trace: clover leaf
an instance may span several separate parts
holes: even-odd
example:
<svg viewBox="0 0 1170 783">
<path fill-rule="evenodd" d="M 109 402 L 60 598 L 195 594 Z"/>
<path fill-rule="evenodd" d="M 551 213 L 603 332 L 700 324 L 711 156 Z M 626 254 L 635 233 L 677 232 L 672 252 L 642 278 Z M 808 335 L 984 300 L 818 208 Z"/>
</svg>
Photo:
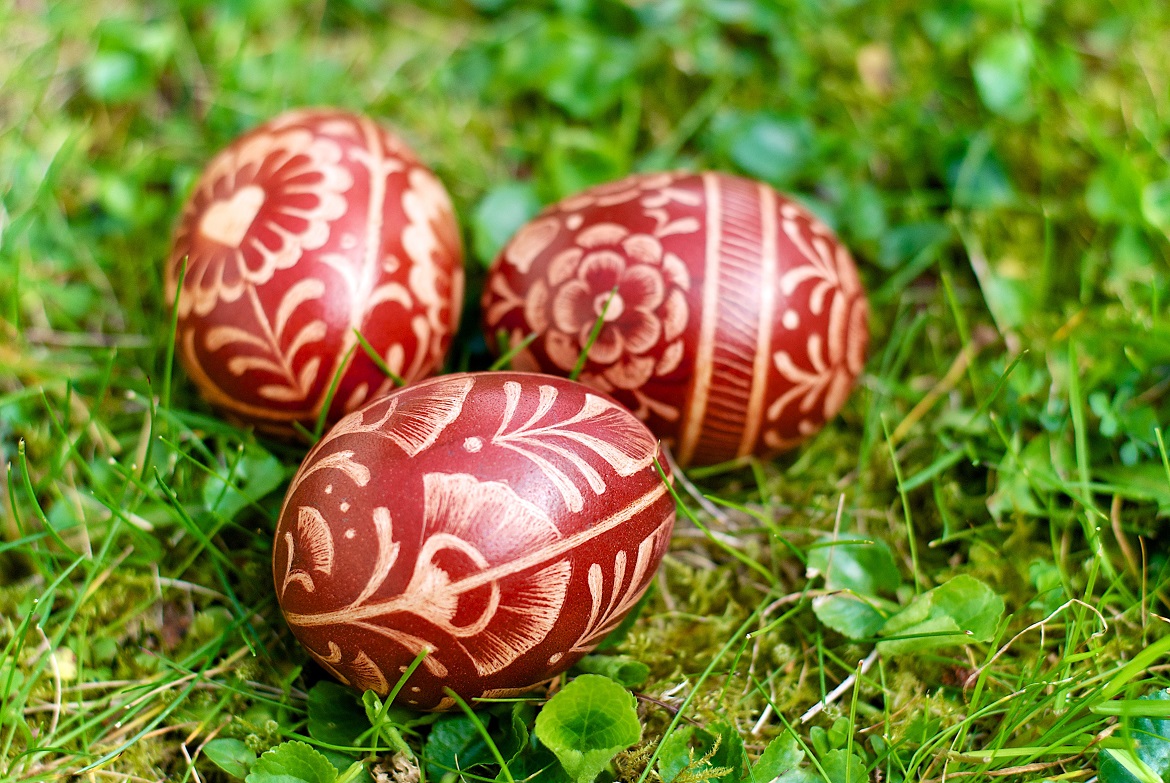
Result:
<svg viewBox="0 0 1170 783">
<path fill-rule="evenodd" d="M 246 783 L 334 783 L 338 777 L 338 771 L 325 756 L 304 742 L 296 741 L 288 741 L 280 744 L 265 753 L 255 762 L 246 778 Z"/>
<path fill-rule="evenodd" d="M 943 646 L 990 641 L 1004 610 L 1004 601 L 988 586 L 970 575 L 960 575 L 940 586 L 918 596 L 906 607 L 887 621 L 881 632 L 882 636 L 891 637 L 878 644 L 878 650 L 883 656 L 930 649 Z"/>
<path fill-rule="evenodd" d="M 600 675 L 584 674 L 575 679 L 559 691 L 544 707 L 536 719 L 535 736 L 555 754 L 567 774 L 578 783 L 589 783 L 604 769 L 617 753 L 640 741 L 642 728 L 638 719 L 634 697 L 620 685 L 609 678 Z"/>
</svg>

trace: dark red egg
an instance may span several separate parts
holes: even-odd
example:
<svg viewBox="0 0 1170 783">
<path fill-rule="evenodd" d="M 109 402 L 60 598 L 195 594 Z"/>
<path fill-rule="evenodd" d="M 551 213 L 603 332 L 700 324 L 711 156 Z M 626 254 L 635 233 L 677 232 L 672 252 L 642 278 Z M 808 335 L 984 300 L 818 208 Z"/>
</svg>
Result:
<svg viewBox="0 0 1170 783">
<path fill-rule="evenodd" d="M 818 431 L 842 407 L 863 366 L 868 339 L 867 304 L 853 260 L 834 234 L 806 209 L 762 183 L 723 173 L 638 175 L 581 192 L 546 209 L 514 236 L 491 268 L 483 299 L 484 325 L 491 339 L 502 330 L 514 347 L 534 332 L 538 338 L 513 359 L 515 369 L 567 374 L 575 367 L 600 318 L 601 324 L 579 380 L 608 393 L 629 408 L 672 447 L 679 464 L 709 464 L 753 454 L 767 455 L 791 448 Z"/>
<path fill-rule="evenodd" d="M 390 389 L 393 383 L 359 344 L 359 332 L 394 374 L 410 382 L 439 368 L 458 322 L 463 288 L 460 239 L 451 203 L 442 185 L 398 137 L 369 118 L 336 110 L 303 110 L 284 113 L 237 139 L 208 163 L 183 211 L 166 271 L 168 297 L 178 296 L 177 348 L 181 362 L 205 398 L 223 413 L 271 432 L 292 432 L 292 422 L 312 423 L 326 403 L 334 377 L 339 379 L 328 414 L 332 420 Z"/>
<path fill-rule="evenodd" d="M 398 390 L 345 417 L 314 447 L 291 482 L 276 530 L 273 569 L 278 600 L 290 628 L 312 656 L 342 682 L 386 695 L 420 653 L 427 652 L 396 698 L 399 703 L 422 710 L 447 709 L 456 703 L 442 689 L 449 687 L 465 699 L 517 695 L 569 668 L 618 624 L 645 591 L 668 544 L 676 514 L 673 499 L 655 464 L 658 444 L 644 424 L 610 398 L 569 380 L 525 372 L 451 374 Z"/>
</svg>

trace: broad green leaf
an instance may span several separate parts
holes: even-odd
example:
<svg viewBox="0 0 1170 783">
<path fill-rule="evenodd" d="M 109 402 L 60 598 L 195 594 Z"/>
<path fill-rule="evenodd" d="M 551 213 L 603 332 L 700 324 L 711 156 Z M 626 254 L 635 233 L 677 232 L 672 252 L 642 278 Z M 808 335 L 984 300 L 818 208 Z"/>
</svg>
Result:
<svg viewBox="0 0 1170 783">
<path fill-rule="evenodd" d="M 366 768 L 365 764 L 354 756 L 331 750 L 322 747 L 318 752 L 327 758 L 337 771 L 338 775 L 337 783 L 373 783 L 373 779 Z"/>
<path fill-rule="evenodd" d="M 1019 32 L 1007 32 L 992 38 L 981 49 L 972 67 L 978 92 L 985 105 L 993 112 L 1014 119 L 1021 119 L 1030 113 L 1030 77 L 1033 59 L 1033 48 L 1030 36 Z"/>
<path fill-rule="evenodd" d="M 260 446 L 249 445 L 234 466 L 222 470 L 222 476 L 218 474 L 208 476 L 203 487 L 203 500 L 206 506 L 224 519 L 231 520 L 250 504 L 259 501 L 282 484 L 286 476 L 286 469 L 278 459 Z M 230 479 L 230 483 L 223 479 Z"/>
<path fill-rule="evenodd" d="M 646 681 L 650 671 L 649 666 L 630 657 L 617 655 L 600 655 L 594 654 L 586 656 L 576 663 L 576 668 L 585 673 L 602 675 L 613 679 L 624 687 L 633 688 L 640 686 Z"/>
<path fill-rule="evenodd" d="M 237 778 L 244 778 L 257 759 L 256 753 L 252 750 L 240 739 L 218 738 L 209 741 L 203 749 L 204 755 L 228 774 Z"/>
<path fill-rule="evenodd" d="M 804 755 L 794 734 L 787 732 L 771 740 L 759 758 L 750 768 L 749 780 L 753 783 L 810 783 L 818 778 L 811 771 L 801 766 Z"/>
<path fill-rule="evenodd" d="M 747 758 L 742 738 L 732 725 L 722 720 L 704 728 L 689 725 L 680 727 L 665 739 L 659 756 L 658 769 L 664 783 L 675 781 L 717 780 L 741 781 L 748 771 Z"/>
<path fill-rule="evenodd" d="M 533 721 L 534 706 L 526 702 L 516 702 L 509 705 L 499 705 L 508 709 L 503 712 L 494 712 L 498 722 L 494 737 L 497 747 L 504 759 L 510 763 L 520 755 L 528 745 L 530 737 L 529 728 Z"/>
<path fill-rule="evenodd" d="M 713 726 L 709 730 L 691 725 L 680 726 L 663 741 L 657 764 L 659 775 L 665 783 L 676 781 L 716 780 L 739 781 L 746 758 L 741 737 L 732 730 L 728 737 L 728 726 L 723 724 Z M 729 740 L 734 743 L 729 754 L 724 746 Z"/>
<path fill-rule="evenodd" d="M 423 750 L 425 761 L 436 764 L 442 771 L 435 774 L 439 776 L 449 769 L 467 770 L 474 766 L 491 760 L 492 756 L 475 723 L 469 716 L 463 713 L 456 713 L 442 716 L 433 726 Z"/>
<path fill-rule="evenodd" d="M 813 130 L 806 119 L 765 111 L 750 114 L 728 113 L 717 119 L 712 130 L 715 146 L 725 152 L 734 164 L 750 175 L 777 185 L 783 185 L 795 178 L 812 155 L 814 140 Z"/>
<path fill-rule="evenodd" d="M 838 749 L 829 752 L 821 758 L 821 764 L 830 783 L 868 783 L 869 779 L 864 763 L 856 756 L 843 749 Z"/>
<path fill-rule="evenodd" d="M 1148 223 L 1166 234 L 1170 236 L 1170 178 L 1150 183 L 1143 188 L 1141 200 L 1143 216 Z"/>
<path fill-rule="evenodd" d="M 1119 223 L 1139 223 L 1146 211 L 1144 187 L 1141 175 L 1132 160 L 1122 158 L 1101 166 L 1090 176 L 1085 193 L 1085 201 L 1090 215 L 1100 221 Z M 1156 196 L 1156 192 L 1151 195 L 1151 199 Z M 1149 206 L 1156 207 L 1156 203 Z"/>
<path fill-rule="evenodd" d="M 819 596 L 813 600 L 813 610 L 818 619 L 826 626 L 850 638 L 857 639 L 872 637 L 879 631 L 887 618 L 872 605 L 859 597 L 844 592 L 826 596 Z"/>
<path fill-rule="evenodd" d="M 965 149 L 961 155 L 955 157 L 947 167 L 947 179 L 952 191 L 952 200 L 955 206 L 964 208 L 987 209 L 1013 205 L 1017 201 L 1015 190 L 1010 177 L 1002 161 L 991 146 L 984 134 L 979 134 Z"/>
<path fill-rule="evenodd" d="M 1121 728 L 1112 736 L 1122 738 L 1128 747 L 1110 749 L 1102 752 L 1099 758 L 1099 783 L 1146 783 L 1150 774 L 1155 782 L 1170 780 L 1170 718 L 1152 717 L 1124 718 Z M 1145 700 L 1170 702 L 1170 690 L 1160 690 L 1141 698 Z"/>
<path fill-rule="evenodd" d="M 319 681 L 309 692 L 307 703 L 308 716 L 307 729 L 312 737 L 325 743 L 343 746 L 352 746 L 360 735 L 371 727 L 359 697 L 354 691 L 331 681 Z"/>
<path fill-rule="evenodd" d="M 474 253 L 484 267 L 489 267 L 501 249 L 517 230 L 540 210 L 541 202 L 531 184 L 523 182 L 508 182 L 495 187 L 482 198 L 473 211 L 471 223 Z"/>
<path fill-rule="evenodd" d="M 878 648 L 882 655 L 893 655 L 951 645 L 990 641 L 993 636 L 998 622 L 1004 611 L 1004 601 L 991 588 L 974 577 L 965 574 L 955 577 L 942 585 L 916 597 L 907 607 L 887 621 L 881 632 L 882 637 L 900 637 L 880 642 Z"/>
<path fill-rule="evenodd" d="M 640 740 L 642 728 L 637 715 L 635 699 L 628 691 L 612 680 L 601 675 L 585 674 L 576 678 L 552 697 L 536 718 L 535 731 L 537 738 L 557 756 L 567 774 L 578 783 L 592 781 L 609 763 L 616 754 Z"/>
<path fill-rule="evenodd" d="M 846 535 L 834 540 L 826 538 L 809 552 L 808 569 L 810 575 L 820 574 L 825 577 L 825 588 L 832 590 L 848 590 L 868 596 L 893 593 L 901 583 L 901 576 L 888 545 L 881 539 L 869 541 Z"/>
<path fill-rule="evenodd" d="M 338 778 L 338 772 L 329 759 L 306 743 L 298 741 L 287 741 L 264 753 L 255 763 L 246 778 L 246 783 L 332 783 Z"/>
</svg>

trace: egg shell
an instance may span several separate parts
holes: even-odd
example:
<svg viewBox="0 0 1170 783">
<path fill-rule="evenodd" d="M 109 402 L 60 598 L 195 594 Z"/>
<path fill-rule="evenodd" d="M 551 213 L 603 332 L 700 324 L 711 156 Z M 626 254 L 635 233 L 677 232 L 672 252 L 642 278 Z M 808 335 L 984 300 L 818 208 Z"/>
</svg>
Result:
<svg viewBox="0 0 1170 783">
<path fill-rule="evenodd" d="M 462 249 L 452 205 L 441 183 L 397 136 L 367 117 L 336 110 L 320 109 L 287 112 L 241 136 L 209 162 L 182 212 L 166 270 L 167 294 L 173 302 L 178 287 L 178 357 L 204 397 L 224 414 L 272 433 L 291 433 L 293 421 L 311 426 L 325 402 L 335 375 L 340 378 L 329 412 L 330 421 L 392 388 L 393 383 L 358 343 L 357 330 L 395 374 L 409 382 L 426 376 L 440 367 L 460 316 L 463 288 Z"/>
<path fill-rule="evenodd" d="M 491 345 L 501 329 L 515 348 L 533 331 L 538 338 L 513 358 L 512 367 L 566 375 L 574 368 L 603 309 L 605 318 L 579 380 L 615 396 L 670 445 L 680 465 L 711 464 L 751 454 L 768 455 L 791 448 L 819 430 L 842 406 L 861 371 L 868 341 L 867 304 L 851 255 L 827 227 L 806 209 L 762 183 L 721 173 L 646 173 L 587 190 L 546 209 L 512 238 L 490 270 L 482 302 L 484 325 Z"/>
<path fill-rule="evenodd" d="M 495 371 L 442 376 L 392 393 L 343 418 L 309 454 L 291 482 L 276 529 L 273 567 L 277 597 L 289 627 L 313 658 L 345 684 L 386 695 L 421 651 L 429 651 L 396 699 L 415 709 L 444 710 L 456 704 L 442 689 L 448 686 L 466 700 L 517 695 L 551 679 L 596 646 L 626 615 L 646 589 L 669 542 L 675 517 L 673 496 L 655 465 L 658 443 L 642 423 L 612 399 L 578 383 L 546 375 Z"/>
</svg>

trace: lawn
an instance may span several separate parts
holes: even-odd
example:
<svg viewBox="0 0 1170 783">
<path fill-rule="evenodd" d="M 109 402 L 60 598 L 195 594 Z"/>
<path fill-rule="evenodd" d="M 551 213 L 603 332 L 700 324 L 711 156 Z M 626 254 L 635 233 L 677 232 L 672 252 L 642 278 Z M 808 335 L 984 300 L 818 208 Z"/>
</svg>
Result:
<svg viewBox="0 0 1170 783">
<path fill-rule="evenodd" d="M 300 780 L 635 781 L 639 783 L 1074 780 L 1170 781 L 1170 463 L 1162 427 L 1170 417 L 1170 4 L 1141 0 L 544 0 L 142 2 L 0 2 L 0 729 L 0 780 Z M 271 581 L 272 534 L 285 488 L 306 450 L 221 421 L 173 360 L 172 304 L 164 294 L 163 265 L 180 208 L 205 162 L 237 135 L 290 107 L 328 104 L 366 113 L 396 128 L 448 187 L 461 222 L 469 293 L 448 369 L 483 369 L 491 364 L 476 305 L 487 266 L 513 231 L 545 203 L 635 171 L 719 169 L 760 179 L 796 197 L 834 228 L 853 251 L 869 295 L 871 340 L 867 369 L 841 415 L 801 448 L 776 458 L 691 470 L 678 483 L 682 505 L 671 548 L 636 619 L 563 679 L 549 709 L 542 694 L 443 715 L 419 715 L 340 688 L 298 646 L 280 616 Z"/>
</svg>

